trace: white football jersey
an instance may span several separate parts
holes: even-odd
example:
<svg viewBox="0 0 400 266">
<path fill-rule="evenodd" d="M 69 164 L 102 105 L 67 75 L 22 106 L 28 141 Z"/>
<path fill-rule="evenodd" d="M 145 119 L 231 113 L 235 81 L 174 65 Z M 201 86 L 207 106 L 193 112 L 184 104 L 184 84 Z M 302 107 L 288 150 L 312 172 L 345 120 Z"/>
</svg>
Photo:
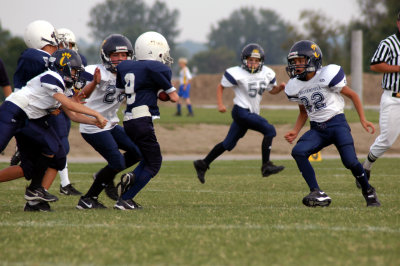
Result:
<svg viewBox="0 0 400 266">
<path fill-rule="evenodd" d="M 12 93 L 6 100 L 12 102 L 21 108 L 25 112 L 29 119 L 37 119 L 45 116 L 55 109 L 60 108 L 61 104 L 52 96 L 57 93 L 66 94 L 64 95 L 69 96 L 73 93 L 70 89 L 66 89 L 62 77 L 56 72 L 49 70 L 32 79 L 23 87 L 19 90 Z"/>
<path fill-rule="evenodd" d="M 192 77 L 191 73 L 189 69 L 189 68 L 185 66 L 185 67 L 180 70 L 179 74 L 179 78 L 180 84 L 187 84 L 190 79 L 191 81 Z"/>
<path fill-rule="evenodd" d="M 307 81 L 302 81 L 296 78 L 290 79 L 285 88 L 285 92 L 290 101 L 294 101 L 305 106 L 310 121 L 319 122 L 319 123 L 327 121 L 338 114 L 343 113 L 344 107 L 344 99 L 340 93 L 342 89 L 346 84 L 346 78 L 343 70 L 340 66 L 332 64 L 319 69 L 311 80 Z"/>
<path fill-rule="evenodd" d="M 80 124 L 80 132 L 90 134 L 97 133 L 102 131 L 109 130 L 116 126 L 119 122 L 119 119 L 117 113 L 122 101 L 125 97 L 124 90 L 116 88 L 116 75 L 109 71 L 101 64 L 97 65 L 90 65 L 85 67 L 85 71 L 89 73 L 93 74 L 97 66 L 100 70 L 101 76 L 101 82 L 96 87 L 88 99 L 86 99 L 86 106 L 98 112 L 104 116 L 108 121 L 106 125 L 103 129 L 98 128 L 97 126 L 85 124 Z"/>
<path fill-rule="evenodd" d="M 264 66 L 262 67 L 261 71 L 252 74 L 247 71 L 239 66 L 235 66 L 227 69 L 224 74 L 221 81 L 221 85 L 226 88 L 227 87 L 232 87 L 235 93 L 234 104 L 246 109 L 249 109 L 251 113 L 260 114 L 260 104 L 264 91 L 270 91 L 276 84 L 275 72 L 268 67 Z"/>
</svg>

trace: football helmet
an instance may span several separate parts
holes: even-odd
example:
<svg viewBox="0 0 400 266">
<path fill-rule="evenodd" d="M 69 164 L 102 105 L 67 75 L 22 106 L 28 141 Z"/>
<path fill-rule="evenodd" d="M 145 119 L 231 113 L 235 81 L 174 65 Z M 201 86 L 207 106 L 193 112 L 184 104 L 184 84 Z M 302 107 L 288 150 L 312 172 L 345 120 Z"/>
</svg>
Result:
<svg viewBox="0 0 400 266">
<path fill-rule="evenodd" d="M 78 48 L 76 42 L 76 38 L 73 32 L 70 30 L 66 28 L 61 28 L 57 30 L 57 31 L 59 43 L 63 44 L 64 48 L 71 49 L 75 51 L 78 51 Z M 70 46 L 71 44 L 71 48 Z"/>
<path fill-rule="evenodd" d="M 30 23 L 25 29 L 24 36 L 24 40 L 27 47 L 37 49 L 41 49 L 47 45 L 58 46 L 58 39 L 57 32 L 53 25 L 46 21 L 42 20 L 37 20 Z"/>
<path fill-rule="evenodd" d="M 152 60 L 161 62 L 169 66 L 173 63 L 173 59 L 170 55 L 170 49 L 166 39 L 159 33 L 153 31 L 149 31 L 142 34 L 138 37 L 135 43 L 135 56 L 137 60 Z"/>
<path fill-rule="evenodd" d="M 59 49 L 50 56 L 49 60 L 50 66 L 49 68 L 54 71 L 60 74 L 64 81 L 66 88 L 70 88 L 73 86 L 80 88 L 82 80 L 80 75 L 84 70 L 81 59 L 79 55 L 76 51 L 69 49 Z M 73 75 L 72 70 L 75 70 L 75 73 Z"/>
<path fill-rule="evenodd" d="M 251 73 L 255 73 L 261 70 L 263 66 L 264 62 L 264 57 L 265 57 L 263 48 L 258 44 L 254 43 L 250 43 L 243 48 L 241 54 L 241 67 Z M 247 58 L 249 57 L 258 58 L 260 59 L 260 63 L 258 67 L 257 68 L 249 67 L 247 63 Z"/>
<path fill-rule="evenodd" d="M 307 40 L 301 40 L 303 41 L 296 42 L 291 48 L 287 57 L 288 65 L 286 68 L 286 70 L 290 78 L 297 78 L 303 81 L 308 73 L 317 71 L 318 69 L 322 67 L 322 54 L 321 50 L 317 44 L 311 41 Z M 306 63 L 303 65 L 295 65 L 293 59 L 298 58 L 302 58 L 302 57 L 306 59 Z M 300 74 L 296 70 L 299 69 L 304 69 Z"/>
<path fill-rule="evenodd" d="M 118 34 L 112 34 L 107 37 L 103 42 L 100 49 L 100 54 L 103 64 L 106 68 L 108 70 L 114 73 L 116 73 L 116 67 L 120 62 L 121 61 L 116 62 L 111 61 L 110 56 L 112 53 L 119 52 L 126 52 L 127 54 L 127 59 L 132 59 L 133 55 L 133 48 L 131 43 L 129 39 L 126 37 L 122 35 Z"/>
</svg>

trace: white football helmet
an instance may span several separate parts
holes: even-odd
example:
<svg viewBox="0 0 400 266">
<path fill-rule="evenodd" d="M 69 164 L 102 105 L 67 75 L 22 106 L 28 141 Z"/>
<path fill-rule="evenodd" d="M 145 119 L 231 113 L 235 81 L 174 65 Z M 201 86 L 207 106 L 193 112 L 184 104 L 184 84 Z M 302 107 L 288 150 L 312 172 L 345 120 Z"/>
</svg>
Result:
<svg viewBox="0 0 400 266">
<path fill-rule="evenodd" d="M 60 43 L 63 44 L 64 48 L 69 49 L 71 49 L 75 51 L 78 51 L 78 48 L 76 42 L 76 38 L 73 32 L 70 30 L 66 28 L 61 28 L 57 30 L 58 38 Z M 71 46 L 71 47 L 69 46 L 70 44 Z"/>
<path fill-rule="evenodd" d="M 166 39 L 165 39 L 163 35 L 153 31 L 149 31 L 142 34 L 138 37 L 135 43 L 135 56 L 137 60 L 153 60 L 161 62 L 166 65 L 170 65 L 173 63 L 173 59 L 169 53 L 170 49 Z"/>
<path fill-rule="evenodd" d="M 57 36 L 57 32 L 53 25 L 46 21 L 42 20 L 37 20 L 30 23 L 25 29 L 24 36 L 24 40 L 27 47 L 37 49 L 41 49 L 47 45 L 57 46 L 58 44 Z"/>
</svg>

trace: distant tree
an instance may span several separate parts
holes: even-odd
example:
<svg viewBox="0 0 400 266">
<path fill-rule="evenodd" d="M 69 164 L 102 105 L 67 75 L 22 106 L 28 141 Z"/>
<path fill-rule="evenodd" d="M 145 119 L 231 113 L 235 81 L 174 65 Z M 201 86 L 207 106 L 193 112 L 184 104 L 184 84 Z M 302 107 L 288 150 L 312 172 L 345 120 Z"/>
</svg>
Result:
<svg viewBox="0 0 400 266">
<path fill-rule="evenodd" d="M 396 0 L 382 0 L 378 1 L 374 0 L 357 0 L 362 15 L 357 19 L 353 20 L 349 27 L 349 31 L 359 29 L 363 31 L 363 57 L 364 71 L 369 71 L 370 61 L 381 40 L 398 31 L 396 25 L 396 19 L 397 15 L 400 10 L 400 1 Z"/>
<path fill-rule="evenodd" d="M 237 59 L 240 58 L 241 51 L 246 44 L 254 42 L 260 44 L 264 49 L 266 53 L 266 64 L 284 64 L 287 52 L 281 45 L 286 42 L 288 35 L 288 25 L 273 11 L 268 9 L 242 8 L 233 12 L 232 12 L 228 19 L 224 19 L 218 22 L 217 26 L 211 28 L 211 32 L 208 36 L 208 45 L 210 49 L 215 49 L 219 47 L 226 47 L 230 50 L 234 51 Z"/>
<path fill-rule="evenodd" d="M 200 52 L 194 55 L 189 62 L 189 66 L 197 68 L 198 73 L 207 73 L 212 74 L 221 73 L 227 68 L 231 66 L 238 65 L 240 64 L 235 51 L 231 50 L 226 47 L 218 47 L 218 48 Z"/>
<path fill-rule="evenodd" d="M 348 59 L 349 54 L 349 50 L 346 46 L 346 34 L 345 36 L 346 29 L 344 25 L 337 22 L 330 18 L 320 10 L 316 11 L 312 10 L 303 10 L 300 14 L 301 31 L 297 30 L 296 31 L 304 33 L 295 35 L 296 38 L 291 38 L 292 44 L 288 47 L 288 51 L 293 43 L 302 39 L 307 39 L 313 41 L 318 44 L 322 51 L 323 55 L 323 64 L 325 65 L 333 63 L 343 66 L 345 70 L 349 70 L 350 63 Z"/>
<path fill-rule="evenodd" d="M 13 75 L 16 69 L 17 65 L 17 61 L 20 55 L 26 48 L 26 46 L 22 38 L 18 37 L 12 37 L 9 31 L 2 28 L 0 23 L 0 58 L 3 60 L 11 85 L 13 84 Z M 0 89 L 0 99 L 4 99 L 3 91 Z"/>
<path fill-rule="evenodd" d="M 90 12 L 90 21 L 88 24 L 92 31 L 92 35 L 99 43 L 109 35 L 115 33 L 123 34 L 130 39 L 133 45 L 138 36 L 144 32 L 149 31 L 156 31 L 162 34 L 167 40 L 170 46 L 171 50 L 173 50 L 175 46 L 175 40 L 180 31 L 177 28 L 177 21 L 179 17 L 179 11 L 175 9 L 170 11 L 164 2 L 158 0 L 151 6 L 146 5 L 144 0 L 105 0 L 104 2 L 95 6 Z"/>
</svg>

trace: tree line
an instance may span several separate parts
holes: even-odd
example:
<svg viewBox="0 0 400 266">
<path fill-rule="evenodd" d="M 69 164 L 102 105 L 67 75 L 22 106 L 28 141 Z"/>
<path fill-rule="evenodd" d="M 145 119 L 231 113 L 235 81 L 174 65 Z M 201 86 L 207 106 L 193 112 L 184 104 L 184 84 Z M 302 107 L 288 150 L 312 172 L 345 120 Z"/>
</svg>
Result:
<svg viewBox="0 0 400 266">
<path fill-rule="evenodd" d="M 207 37 L 206 50 L 197 53 L 190 58 L 189 65 L 196 67 L 198 73 L 220 73 L 230 66 L 238 64 L 241 50 L 245 44 L 252 42 L 258 43 L 264 47 L 266 54 L 266 64 L 272 65 L 281 64 L 286 64 L 287 53 L 294 42 L 303 39 L 308 39 L 318 43 L 323 52 L 324 64 L 334 63 L 342 65 L 347 73 L 350 68 L 350 44 L 351 30 L 363 30 L 363 65 L 364 71 L 369 71 L 369 62 L 380 41 L 391 34 L 396 32 L 396 17 L 400 9 L 400 0 L 357 0 L 361 16 L 355 19 L 346 25 L 329 17 L 321 11 L 305 10 L 301 12 L 298 24 L 294 25 L 286 21 L 273 10 L 253 7 L 244 7 L 233 11 L 228 17 L 218 21 L 216 27 L 212 26 Z M 158 0 L 152 5 L 148 5 L 142 0 L 105 0 L 91 9 L 89 26 L 95 42 L 79 51 L 87 57 L 89 63 L 99 63 L 99 48 L 101 41 L 111 33 L 119 33 L 125 35 L 134 43 L 137 37 L 142 33 L 150 30 L 159 32 L 165 36 L 171 48 L 171 55 L 175 58 L 187 55 L 187 51 L 177 48 L 176 40 L 180 32 L 178 28 L 179 10 L 169 8 L 167 2 Z M 0 25 L 0 57 L 4 61 L 10 80 L 15 70 L 19 56 L 26 47 L 21 37 L 14 36 Z"/>
</svg>

